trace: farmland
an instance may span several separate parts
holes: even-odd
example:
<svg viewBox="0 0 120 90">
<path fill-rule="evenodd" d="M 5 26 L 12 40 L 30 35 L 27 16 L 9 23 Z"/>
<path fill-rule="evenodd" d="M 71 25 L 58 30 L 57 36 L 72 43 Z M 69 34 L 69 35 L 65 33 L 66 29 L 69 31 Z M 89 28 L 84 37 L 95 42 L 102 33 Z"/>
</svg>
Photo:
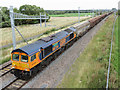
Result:
<svg viewBox="0 0 120 90">
<path fill-rule="evenodd" d="M 44 27 L 44 23 L 43 23 L 41 28 L 40 25 L 41 24 L 27 25 L 17 26 L 18 29 L 25 38 L 26 38 L 40 34 L 44 32 L 52 29 L 55 28 L 55 29 L 68 25 L 78 21 L 78 18 L 76 17 L 58 17 L 60 18 L 56 17 L 50 17 L 52 18 L 48 21 L 50 22 L 47 22 L 47 25 L 52 25 L 50 26 Z M 5 45 L 11 43 L 12 41 L 12 32 L 11 28 L 4 28 L 1 30 L 2 34 L 2 39 L 5 39 L 0 42 L 2 44 L 0 45 Z M 16 30 L 16 40 L 18 41 L 22 39 L 18 33 L 17 32 Z M 85 17 L 83 18 L 81 18 L 81 20 L 85 18 L 87 18 Z"/>
<path fill-rule="evenodd" d="M 47 32 L 53 29 L 56 29 L 62 27 L 66 27 L 64 26 L 69 25 L 78 21 L 78 17 L 50 17 L 52 18 L 48 21 L 50 22 L 46 22 L 48 23 L 46 24 L 50 26 L 44 27 L 44 23 L 43 23 L 41 28 L 40 25 L 41 24 L 26 25 L 17 26 L 18 29 L 25 38 L 31 37 L 45 32 L 47 31 Z M 1 45 L 6 45 L 10 43 L 12 43 L 12 32 L 11 28 L 4 28 L 1 30 L 2 34 L 2 40 L 0 41 Z M 11 46 L 10 48 L 2 49 L 2 56 L 0 58 L 0 64 L 5 62 L 9 60 L 10 60 L 10 53 L 13 49 Z M 17 32 L 16 30 L 16 41 L 22 40 L 22 39 L 18 33 Z M 17 47 L 18 48 L 23 46 L 27 44 L 25 43 L 20 43 L 22 44 L 18 44 Z M 27 43 L 31 43 L 37 40 L 39 38 L 32 40 Z M 81 17 L 81 20 L 88 18 L 86 17 Z M 46 36 L 45 34 L 44 36 Z"/>
<path fill-rule="evenodd" d="M 78 17 L 78 13 L 66 13 L 64 14 L 53 15 L 49 15 L 49 16 L 56 17 Z M 95 14 L 93 13 L 80 13 L 80 16 L 89 16 Z"/>
<path fill-rule="evenodd" d="M 70 69 L 69 70 L 64 77 L 62 81 L 58 86 L 60 88 L 79 88 L 105 88 L 106 86 L 106 79 L 108 66 L 108 62 L 110 50 L 111 39 L 113 24 L 114 18 L 112 15 L 105 23 L 93 38 L 87 47 L 84 51 L 77 59 Z M 112 53 L 112 60 L 110 74 L 109 87 L 112 88 L 118 88 L 118 63 L 118 57 L 117 53 L 118 43 L 117 41 L 118 37 L 117 29 L 118 25 L 116 21 L 116 23 L 114 37 L 113 43 L 113 47 L 114 49 Z"/>
</svg>

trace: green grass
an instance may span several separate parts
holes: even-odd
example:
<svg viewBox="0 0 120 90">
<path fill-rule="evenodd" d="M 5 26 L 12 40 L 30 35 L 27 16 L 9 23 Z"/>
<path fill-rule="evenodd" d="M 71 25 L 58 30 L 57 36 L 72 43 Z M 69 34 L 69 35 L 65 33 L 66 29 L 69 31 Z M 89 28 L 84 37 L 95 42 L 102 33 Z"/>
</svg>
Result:
<svg viewBox="0 0 120 90">
<path fill-rule="evenodd" d="M 115 24 L 115 28 L 113 41 L 113 45 L 112 58 L 112 62 L 111 62 L 113 65 L 113 67 L 119 74 L 116 75 L 117 78 L 119 75 L 119 82 L 120 82 L 120 70 L 119 72 L 120 68 L 117 66 L 120 66 L 120 60 L 119 62 L 120 58 L 119 60 L 120 56 L 120 53 L 119 55 L 118 49 L 120 49 L 119 46 L 120 48 L 119 44 L 120 40 L 119 42 L 120 38 L 119 39 L 120 34 L 120 30 L 119 32 L 120 29 L 118 25 L 119 25 L 120 21 L 120 16 L 118 16 L 118 17 Z M 119 83 L 119 87 L 120 87 L 120 83 Z"/>
<path fill-rule="evenodd" d="M 112 59 L 111 63 L 113 63 L 114 70 L 115 69 L 118 73 L 118 17 L 115 24 L 115 26 L 113 38 L 113 47 L 112 51 L 113 49 L 112 54 Z M 120 17 L 119 16 L 119 18 L 120 18 Z"/>
<path fill-rule="evenodd" d="M 118 70 L 120 70 L 120 24 L 119 26 L 120 22 L 120 15 L 118 18 L 118 54 L 119 52 L 118 57 L 118 67 L 119 65 Z M 120 89 L 120 71 L 118 71 L 119 83 L 119 85 L 118 85 Z"/>
<path fill-rule="evenodd" d="M 49 15 L 49 16 L 54 17 L 78 17 L 78 13 L 66 13 L 64 14 L 53 15 Z M 93 13 L 80 13 L 80 16 L 84 16 L 93 15 Z"/>
<path fill-rule="evenodd" d="M 77 59 L 70 69 L 65 75 L 62 81 L 57 87 L 59 88 L 63 87 L 61 88 L 105 88 L 106 86 L 106 81 L 108 65 L 109 63 L 108 64 L 110 49 L 111 39 L 113 24 L 114 19 L 113 16 L 110 16 L 103 26 L 101 28 L 93 38 L 84 51 Z M 109 82 L 109 87 L 116 88 L 117 88 L 118 84 L 118 79 L 116 70 L 114 69 L 114 65 L 115 64 L 111 63 L 110 77 Z"/>
</svg>

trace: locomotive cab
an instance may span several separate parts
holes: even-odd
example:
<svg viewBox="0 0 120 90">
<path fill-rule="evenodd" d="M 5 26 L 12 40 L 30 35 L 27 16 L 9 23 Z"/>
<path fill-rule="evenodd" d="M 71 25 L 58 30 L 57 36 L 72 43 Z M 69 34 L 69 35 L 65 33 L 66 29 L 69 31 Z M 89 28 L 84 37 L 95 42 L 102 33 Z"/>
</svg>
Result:
<svg viewBox="0 0 120 90">
<path fill-rule="evenodd" d="M 28 55 L 24 53 L 15 52 L 11 54 L 12 68 L 13 69 L 17 69 L 26 71 L 30 71 L 29 64 L 29 56 Z"/>
<path fill-rule="evenodd" d="M 23 52 L 21 52 L 17 50 L 13 50 L 13 52 L 11 54 L 12 68 L 12 69 L 11 73 L 15 75 L 16 77 L 20 77 L 21 78 L 23 76 L 28 76 L 29 75 L 30 77 L 30 56 Z"/>
<path fill-rule="evenodd" d="M 19 48 L 20 49 L 17 49 L 13 50 L 11 54 L 12 68 L 11 73 L 15 75 L 15 76 L 21 78 L 22 79 L 26 78 L 25 79 L 30 77 L 33 75 L 31 74 L 35 72 L 32 71 L 36 71 L 34 67 L 40 63 L 42 61 L 40 55 L 41 57 L 41 51 L 40 50 L 36 52 L 32 53 L 32 50 L 29 50 L 33 48 L 31 48 L 27 50 Z"/>
</svg>

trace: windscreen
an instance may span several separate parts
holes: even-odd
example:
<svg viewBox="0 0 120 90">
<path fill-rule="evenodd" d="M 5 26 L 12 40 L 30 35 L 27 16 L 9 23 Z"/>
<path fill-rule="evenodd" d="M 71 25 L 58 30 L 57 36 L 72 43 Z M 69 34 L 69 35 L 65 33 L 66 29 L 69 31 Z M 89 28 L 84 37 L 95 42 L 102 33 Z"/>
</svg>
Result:
<svg viewBox="0 0 120 90">
<path fill-rule="evenodd" d="M 12 60 L 19 61 L 19 54 L 13 54 L 12 56 Z"/>
<path fill-rule="evenodd" d="M 21 61 L 24 62 L 28 62 L 28 56 L 25 55 L 21 55 Z"/>
</svg>

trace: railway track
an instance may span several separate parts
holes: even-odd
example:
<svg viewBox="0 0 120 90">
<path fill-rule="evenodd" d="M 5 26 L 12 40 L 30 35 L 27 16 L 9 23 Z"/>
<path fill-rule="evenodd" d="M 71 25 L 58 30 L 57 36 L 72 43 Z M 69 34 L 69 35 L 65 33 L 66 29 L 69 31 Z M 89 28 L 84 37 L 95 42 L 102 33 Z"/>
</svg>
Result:
<svg viewBox="0 0 120 90">
<path fill-rule="evenodd" d="M 11 82 L 3 88 L 1 89 L 4 90 L 8 90 L 15 89 L 19 90 L 21 88 L 27 83 L 31 80 L 33 79 L 31 78 L 33 78 L 38 74 L 36 74 L 28 80 L 24 80 L 17 78 Z M 1 73 L 0 77 L 6 74 L 11 71 L 11 64 L 4 67 L 5 68 L 0 69 L 2 71 L 2 75 Z M 60 55 L 56 55 L 56 57 L 52 60 L 51 61 L 47 66 L 46 65 L 42 67 L 42 69 L 37 73 L 39 73 L 45 69 L 45 67 L 46 67 L 59 56 Z M 70 46 L 66 48 L 67 50 Z M 62 54 L 64 52 L 63 50 Z"/>
<path fill-rule="evenodd" d="M 18 79 L 20 78 L 16 78 L 15 80 L 6 86 L 7 87 L 2 88 L 2 90 L 6 90 L 17 89 L 18 90 L 19 89 L 27 83 L 29 81 Z"/>
<path fill-rule="evenodd" d="M 47 66 L 55 60 L 58 56 L 58 54 L 55 58 L 50 61 L 50 63 L 49 62 L 46 66 L 46 64 L 42 66 L 40 70 L 36 73 L 29 79 L 28 80 L 24 80 L 17 78 L 4 87 L 3 86 L 2 90 L 9 90 L 13 89 L 18 90 L 21 88 L 27 83 L 33 79 L 36 75 L 44 70 Z M 62 54 L 64 52 L 63 50 Z M 68 46 L 68 48 L 69 48 L 69 47 Z"/>
<path fill-rule="evenodd" d="M 0 68 L 0 73 L 1 71 L 0 76 L 1 77 L 5 75 L 11 71 L 11 66 L 12 66 L 11 62 L 9 62 L 7 63 L 1 66 L 3 67 Z"/>
</svg>

